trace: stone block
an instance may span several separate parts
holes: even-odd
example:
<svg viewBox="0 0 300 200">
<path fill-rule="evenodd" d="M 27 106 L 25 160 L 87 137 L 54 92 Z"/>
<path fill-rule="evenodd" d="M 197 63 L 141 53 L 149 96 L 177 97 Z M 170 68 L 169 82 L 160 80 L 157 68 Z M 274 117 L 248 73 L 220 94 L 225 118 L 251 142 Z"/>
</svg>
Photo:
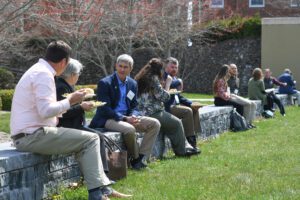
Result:
<svg viewBox="0 0 300 200">
<path fill-rule="evenodd" d="M 215 137 L 219 134 L 229 130 L 230 126 L 230 114 L 233 109 L 232 107 L 228 106 L 220 107 L 214 106 L 210 105 L 212 106 L 205 106 L 199 109 L 200 126 L 201 132 L 200 131 L 200 136 L 202 139 L 206 139 L 211 137 Z"/>
<path fill-rule="evenodd" d="M 261 115 L 264 110 L 264 106 L 262 104 L 261 100 L 250 100 L 256 104 L 256 110 L 255 114 L 256 118 L 261 117 Z"/>
<path fill-rule="evenodd" d="M 50 170 L 49 168 L 50 172 L 51 172 L 63 169 L 73 165 L 76 165 L 77 164 L 77 160 L 76 162 L 74 155 L 67 155 L 65 156 L 61 156 L 57 158 L 59 159 L 51 160 L 50 163 Z"/>
</svg>

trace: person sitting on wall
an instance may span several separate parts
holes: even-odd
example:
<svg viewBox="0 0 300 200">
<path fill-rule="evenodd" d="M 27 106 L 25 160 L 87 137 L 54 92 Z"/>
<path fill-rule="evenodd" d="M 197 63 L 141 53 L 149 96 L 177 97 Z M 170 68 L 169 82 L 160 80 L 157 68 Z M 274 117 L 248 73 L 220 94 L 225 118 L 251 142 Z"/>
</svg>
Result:
<svg viewBox="0 0 300 200">
<path fill-rule="evenodd" d="M 252 122 L 255 117 L 256 108 L 256 104 L 253 102 L 249 100 L 234 94 L 230 93 L 230 91 L 227 85 L 227 81 L 228 81 L 230 75 L 229 72 L 229 66 L 227 65 L 223 65 L 217 74 L 213 82 L 214 102 L 216 106 L 223 106 L 230 105 L 236 108 L 237 112 L 245 117 L 246 120 L 248 124 L 248 128 L 252 128 L 256 127 L 252 124 Z"/>
<path fill-rule="evenodd" d="M 269 99 L 266 90 L 265 92 L 265 88 L 264 83 L 262 79 L 263 77 L 262 71 L 260 68 L 256 68 L 253 70 L 252 77 L 249 81 L 248 84 L 248 93 L 249 99 L 254 100 L 259 100 L 261 101 L 264 108 L 264 110 L 271 110 L 271 106 L 273 106 L 273 102 Z M 270 102 L 272 103 L 269 103 Z"/>
<path fill-rule="evenodd" d="M 131 165 L 133 169 L 138 170 L 146 167 L 146 158 L 150 156 L 155 141 L 160 129 L 160 125 L 159 121 L 153 118 L 143 116 L 139 118 L 140 114 L 137 108 L 137 84 L 135 80 L 129 77 L 129 75 L 133 68 L 133 61 L 132 57 L 126 54 L 122 54 L 117 59 L 116 66 L 116 72 L 100 80 L 97 87 L 97 98 L 99 101 L 106 102 L 106 105 L 97 108 L 97 111 L 90 124 L 90 128 L 102 128 L 104 127 L 109 130 L 121 132 L 129 155 Z M 141 146 L 139 147 L 136 138 L 136 131 L 144 132 L 144 137 Z"/>
<path fill-rule="evenodd" d="M 264 77 L 263 82 L 264 80 L 265 89 L 267 90 L 274 89 L 274 85 L 280 86 L 284 87 L 287 86 L 287 83 L 280 82 L 278 79 L 272 76 L 271 76 L 272 74 L 271 70 L 268 68 L 265 69 Z M 268 91 L 268 104 L 269 104 L 272 111 L 273 106 L 273 102 L 277 104 L 277 105 L 280 110 L 281 115 L 285 116 L 285 109 L 281 101 L 276 95 L 274 91 L 270 91 L 269 93 Z"/>
<path fill-rule="evenodd" d="M 94 130 L 89 128 L 85 127 L 85 111 L 91 111 L 94 107 L 94 103 L 91 101 L 82 101 L 81 103 L 75 104 L 71 106 L 69 110 L 62 115 L 59 119 L 59 123 L 58 123 L 57 127 L 61 127 L 78 129 L 92 132 L 96 132 Z M 67 66 L 64 72 L 60 76 L 56 78 L 55 82 L 56 86 L 57 100 L 60 101 L 66 98 L 63 94 L 69 94 L 75 92 L 74 87 L 77 82 L 83 68 L 83 65 L 77 60 L 70 58 L 69 64 Z M 100 135 L 100 150 L 103 168 L 106 173 L 109 171 L 104 140 Z M 114 190 L 110 186 L 105 186 L 101 188 L 102 194 L 109 196 L 118 197 L 129 197 L 129 195 L 122 194 Z"/>
<path fill-rule="evenodd" d="M 56 95 L 56 90 L 54 76 L 61 75 L 67 66 L 70 58 L 71 51 L 71 47 L 63 41 L 53 41 L 47 46 L 45 58 L 41 59 L 24 73 L 16 86 L 13 98 L 10 123 L 11 137 L 17 150 L 45 155 L 67 154 L 74 153 L 78 162 L 86 183 L 89 195 L 88 200 L 102 200 L 102 196 L 101 187 L 110 185 L 111 181 L 107 177 L 103 169 L 100 153 L 100 141 L 98 136 L 94 133 L 70 128 L 56 127 L 58 117 L 66 111 L 72 106 L 82 102 L 86 93 L 82 90 L 76 91 L 72 93 L 65 99 L 57 102 Z"/>
<path fill-rule="evenodd" d="M 297 102 L 299 107 L 300 107 L 300 91 L 296 90 L 295 87 L 296 82 L 297 81 L 293 80 L 292 73 L 290 69 L 285 69 L 283 74 L 279 76 L 278 80 L 281 82 L 288 84 L 285 86 L 280 86 L 279 89 L 279 93 L 282 94 L 286 94 L 291 95 L 297 98 Z"/>
<path fill-rule="evenodd" d="M 239 95 L 239 89 L 240 79 L 238 77 L 238 73 L 237 66 L 234 64 L 230 64 L 229 67 L 229 72 L 230 76 L 227 82 L 228 86 L 230 89 L 230 93 L 232 93 L 238 95 Z"/>
<path fill-rule="evenodd" d="M 192 146 L 196 151 L 199 151 L 197 144 L 197 137 L 195 133 L 195 126 L 199 132 L 200 129 L 199 124 L 199 115 L 198 110 L 194 110 L 190 107 L 192 107 L 192 103 L 193 102 L 179 94 L 172 94 L 169 101 L 165 103 L 165 107 L 166 111 L 177 117 L 182 120 L 183 128 L 184 126 L 184 132 L 187 140 Z M 167 79 L 171 78 L 171 83 L 169 89 L 166 83 L 165 90 L 173 89 L 177 89 L 179 91 L 183 91 L 183 81 L 177 77 L 179 64 L 177 58 L 170 57 L 166 60 L 166 64 L 164 76 L 164 81 L 167 81 Z"/>
<path fill-rule="evenodd" d="M 165 111 L 164 102 L 168 101 L 170 97 L 168 91 L 164 90 L 161 84 L 163 80 L 163 62 L 159 59 L 153 58 L 141 69 L 135 77 L 138 84 L 138 107 L 142 115 L 149 116 L 157 119 L 161 124 L 161 132 L 169 138 L 175 155 L 180 156 L 188 156 L 195 155 L 200 153 L 200 151 L 193 148 L 190 144 L 186 142 L 183 126 L 181 120 L 175 116 Z"/>
</svg>

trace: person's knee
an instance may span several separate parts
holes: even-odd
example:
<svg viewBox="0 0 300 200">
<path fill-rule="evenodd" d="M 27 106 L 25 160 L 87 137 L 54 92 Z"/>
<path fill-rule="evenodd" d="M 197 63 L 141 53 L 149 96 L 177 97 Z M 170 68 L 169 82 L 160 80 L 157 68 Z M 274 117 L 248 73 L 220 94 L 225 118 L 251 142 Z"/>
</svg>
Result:
<svg viewBox="0 0 300 200">
<path fill-rule="evenodd" d="M 136 131 L 135 127 L 130 124 L 129 125 L 123 128 L 122 133 L 124 133 L 126 135 L 134 135 Z"/>
<path fill-rule="evenodd" d="M 187 107 L 186 106 L 183 110 L 182 108 L 182 113 L 183 113 L 185 117 L 189 117 L 193 116 L 193 112 L 191 108 Z"/>
<path fill-rule="evenodd" d="M 182 121 L 178 118 L 175 118 L 172 123 L 174 123 L 174 125 L 176 128 L 176 130 L 184 128 L 183 127 Z"/>
<path fill-rule="evenodd" d="M 160 130 L 161 125 L 159 121 L 159 120 L 153 118 L 151 123 L 151 127 L 155 128 L 156 130 Z"/>
<path fill-rule="evenodd" d="M 98 135 L 98 134 L 90 132 L 87 132 L 87 134 L 85 134 L 87 140 L 91 143 L 95 144 L 96 145 L 100 145 L 100 139 Z"/>
</svg>

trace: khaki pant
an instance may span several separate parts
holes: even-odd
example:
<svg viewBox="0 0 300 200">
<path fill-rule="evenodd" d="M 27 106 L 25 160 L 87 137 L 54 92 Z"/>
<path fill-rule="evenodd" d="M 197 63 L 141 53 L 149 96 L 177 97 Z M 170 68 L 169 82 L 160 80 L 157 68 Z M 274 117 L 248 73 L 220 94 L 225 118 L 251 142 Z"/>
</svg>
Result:
<svg viewBox="0 0 300 200">
<path fill-rule="evenodd" d="M 110 130 L 121 132 L 123 135 L 124 140 L 128 153 L 129 156 L 133 158 L 138 158 L 139 154 L 142 154 L 148 157 L 151 153 L 155 141 L 160 129 L 160 125 L 159 121 L 153 118 L 149 117 L 141 117 L 140 122 L 134 126 L 129 123 L 122 121 L 117 121 L 110 119 L 106 121 L 105 128 L 106 128 Z M 141 144 L 140 149 L 138 146 L 136 139 L 136 131 L 140 132 L 144 132 L 144 137 Z"/>
<path fill-rule="evenodd" d="M 82 172 L 87 185 L 88 190 L 107 185 L 111 184 L 104 172 L 100 155 L 100 142 L 99 137 L 97 134 L 85 131 L 74 129 L 65 128 L 49 127 L 45 127 L 38 130 L 31 135 L 26 135 L 26 136 L 13 141 L 15 145 L 18 150 L 36 153 L 45 155 L 62 154 L 66 154 L 75 153 L 76 158 L 79 163 L 79 166 Z"/>
<path fill-rule="evenodd" d="M 176 155 L 180 156 L 185 155 L 186 151 L 186 146 L 190 146 L 186 141 L 185 137 L 182 123 L 180 119 L 173 115 L 165 111 L 161 111 L 150 116 L 160 121 L 161 127 L 161 133 L 165 135 L 170 139 L 173 150 Z"/>
<path fill-rule="evenodd" d="M 230 101 L 234 102 L 243 106 L 243 115 L 248 123 L 253 123 L 251 122 L 255 119 L 256 105 L 253 101 L 247 99 L 239 96 L 237 95 L 231 94 L 231 97 L 229 101 Z"/>
<path fill-rule="evenodd" d="M 171 106 L 170 110 L 171 114 L 175 115 L 177 117 L 182 120 L 182 123 L 184 128 L 184 132 L 186 137 L 193 136 L 195 135 L 194 122 L 193 110 L 189 107 L 180 105 L 173 105 L 175 106 Z"/>
</svg>

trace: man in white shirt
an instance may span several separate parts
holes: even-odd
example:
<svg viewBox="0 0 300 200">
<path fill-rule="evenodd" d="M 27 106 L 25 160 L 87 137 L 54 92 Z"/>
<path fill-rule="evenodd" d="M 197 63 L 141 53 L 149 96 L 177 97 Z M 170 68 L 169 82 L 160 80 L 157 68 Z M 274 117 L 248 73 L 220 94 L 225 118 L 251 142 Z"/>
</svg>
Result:
<svg viewBox="0 0 300 200">
<path fill-rule="evenodd" d="M 41 59 L 28 70 L 25 73 L 19 81 L 15 89 L 12 105 L 10 125 L 12 138 L 18 151 L 26 151 L 46 155 L 75 153 L 86 182 L 89 193 L 89 200 L 101 200 L 102 196 L 100 188 L 111 183 L 104 173 L 100 155 L 100 141 L 98 135 L 90 132 L 67 128 L 57 127 L 58 117 L 73 105 L 82 101 L 85 95 L 84 91 L 77 91 L 68 96 L 65 100 L 56 101 L 56 90 L 54 76 L 59 75 L 64 71 L 69 61 L 71 51 L 71 47 L 62 41 L 54 41 L 49 44 L 46 51 L 45 59 Z"/>
</svg>

